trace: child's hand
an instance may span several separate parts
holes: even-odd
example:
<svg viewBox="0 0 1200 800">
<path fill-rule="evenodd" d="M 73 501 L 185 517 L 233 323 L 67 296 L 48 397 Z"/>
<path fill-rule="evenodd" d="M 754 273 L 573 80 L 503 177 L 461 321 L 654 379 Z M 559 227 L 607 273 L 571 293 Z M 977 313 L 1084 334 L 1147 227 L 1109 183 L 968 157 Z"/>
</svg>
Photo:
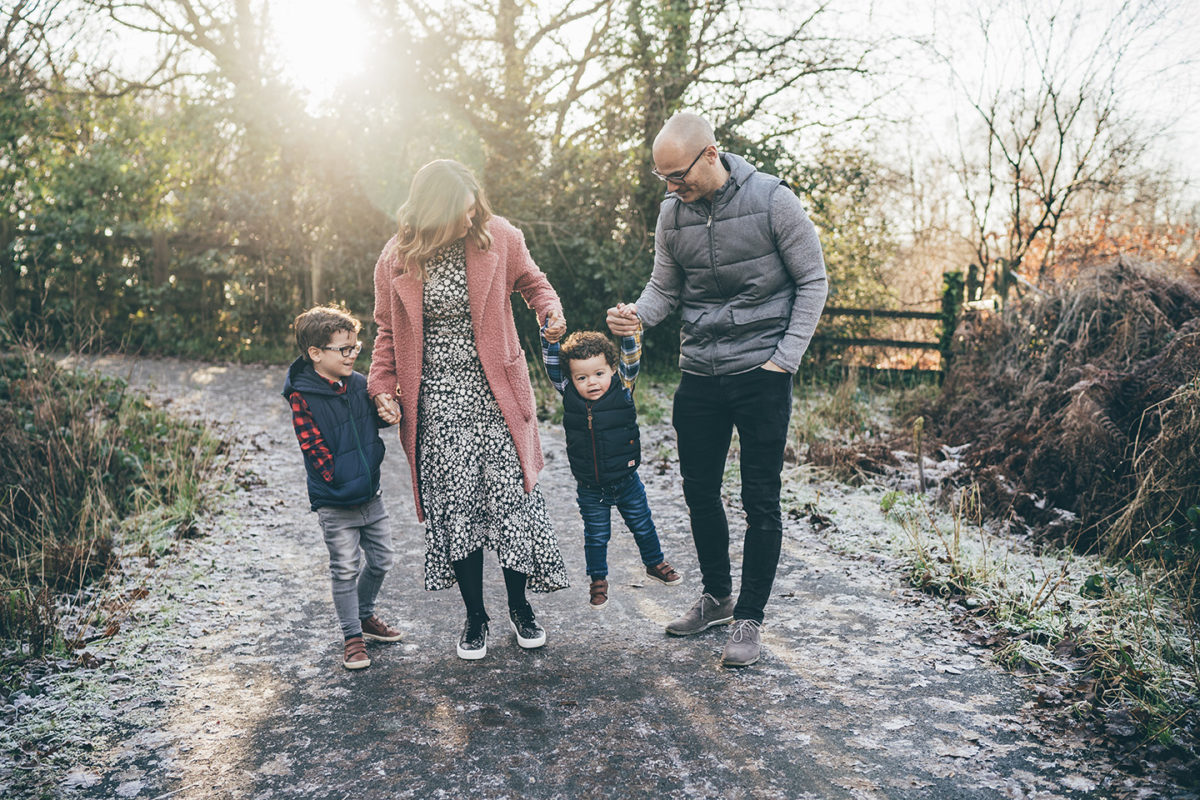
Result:
<svg viewBox="0 0 1200 800">
<path fill-rule="evenodd" d="M 552 311 L 548 316 L 546 322 L 546 326 L 543 333 L 548 342 L 555 343 L 561 339 L 566 330 L 567 325 L 565 319 L 562 314 L 556 311 Z"/>
<path fill-rule="evenodd" d="M 399 423 L 402 413 L 399 403 L 390 394 L 384 393 L 375 396 L 374 399 L 379 416 L 386 424 L 395 424 Z"/>
</svg>

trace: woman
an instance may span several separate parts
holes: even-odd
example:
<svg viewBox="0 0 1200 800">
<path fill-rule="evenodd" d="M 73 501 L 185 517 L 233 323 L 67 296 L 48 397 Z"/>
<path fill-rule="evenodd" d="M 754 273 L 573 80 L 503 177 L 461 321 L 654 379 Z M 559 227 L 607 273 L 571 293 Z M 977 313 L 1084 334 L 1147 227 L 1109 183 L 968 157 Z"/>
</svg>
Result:
<svg viewBox="0 0 1200 800">
<path fill-rule="evenodd" d="M 488 628 L 482 588 L 483 548 L 496 551 L 507 589 L 510 622 L 521 648 L 539 648 L 547 638 L 524 594 L 526 589 L 545 593 L 568 586 L 565 567 L 537 480 L 543 461 L 528 370 L 515 328 L 510 297 L 517 290 L 550 330 L 566 330 L 559 297 L 531 258 L 520 232 L 504 219 L 493 216 L 478 182 L 467 168 L 451 160 L 436 160 L 422 167 L 414 177 L 409 196 L 399 213 L 399 232 L 386 245 L 375 268 L 375 319 L 378 326 L 367 388 L 385 422 L 400 422 L 400 437 L 410 464 L 418 518 L 426 523 L 425 589 L 444 589 L 457 582 L 468 614 L 456 651 L 465 660 L 485 656 Z"/>
</svg>

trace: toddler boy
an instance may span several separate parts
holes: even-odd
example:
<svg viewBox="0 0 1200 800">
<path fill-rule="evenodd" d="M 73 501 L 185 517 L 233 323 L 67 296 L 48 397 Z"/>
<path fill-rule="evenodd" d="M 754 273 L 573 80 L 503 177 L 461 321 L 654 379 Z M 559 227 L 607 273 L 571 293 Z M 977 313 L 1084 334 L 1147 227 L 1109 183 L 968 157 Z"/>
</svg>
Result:
<svg viewBox="0 0 1200 800">
<path fill-rule="evenodd" d="M 294 427 L 305 461 L 308 494 L 312 510 L 317 513 L 329 554 L 333 601 L 344 639 L 343 666 L 352 671 L 370 666 L 363 639 L 386 642 L 399 641 L 401 634 L 374 615 L 375 601 L 383 579 L 392 564 L 393 549 L 387 516 L 380 494 L 380 470 L 385 448 L 377 429 L 385 426 L 368 397 L 366 378 L 353 367 L 362 345 L 357 339 L 362 324 L 347 312 L 331 307 L 314 307 L 296 317 L 294 327 L 301 355 L 289 367 L 282 394 L 291 404 Z"/>
<path fill-rule="evenodd" d="M 637 469 L 640 462 L 640 435 L 632 393 L 640 366 L 640 334 L 623 337 L 621 355 L 607 335 L 593 331 L 575 331 L 560 345 L 547 339 L 545 327 L 541 341 L 544 365 L 551 382 L 563 397 L 568 460 L 577 484 L 577 499 L 584 527 L 586 569 L 590 579 L 590 608 L 602 609 L 608 601 L 606 550 L 611 533 L 611 507 L 615 505 L 635 538 L 647 576 L 670 586 L 683 580 L 665 559 Z"/>
</svg>

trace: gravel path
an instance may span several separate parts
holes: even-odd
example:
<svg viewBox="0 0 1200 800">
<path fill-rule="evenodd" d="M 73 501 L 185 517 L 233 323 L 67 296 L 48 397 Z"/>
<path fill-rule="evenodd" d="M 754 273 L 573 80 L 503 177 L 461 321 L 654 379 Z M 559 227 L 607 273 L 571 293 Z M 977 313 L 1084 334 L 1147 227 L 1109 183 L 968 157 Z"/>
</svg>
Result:
<svg viewBox="0 0 1200 800">
<path fill-rule="evenodd" d="M 760 663 L 743 671 L 719 668 L 723 630 L 681 640 L 665 636 L 662 626 L 696 598 L 699 578 L 674 462 L 642 467 L 666 554 L 686 578 L 676 588 L 643 582 L 634 541 L 617 521 L 610 550 L 612 593 L 608 609 L 588 609 L 580 524 L 560 430 L 543 428 L 548 464 L 541 480 L 575 586 L 551 595 L 530 595 L 550 638 L 543 650 L 521 651 L 507 627 L 501 576 L 493 555 L 486 560 L 485 581 L 494 630 L 485 660 L 465 663 L 453 651 L 463 612 L 457 590 L 427 594 L 422 588 L 423 530 L 415 521 L 403 452 L 389 433 L 384 488 L 398 559 L 383 588 L 378 611 L 406 634 L 402 644 L 370 644 L 371 668 L 352 673 L 342 669 L 324 548 L 304 496 L 303 468 L 279 388 L 283 368 L 204 365 L 173 360 L 104 358 L 94 365 L 172 398 L 172 407 L 203 415 L 233 431 L 244 474 L 198 538 L 152 568 L 127 558 L 131 597 L 122 633 L 89 649 L 96 666 L 46 682 L 42 702 L 68 721 L 73 708 L 91 751 L 55 781 L 53 795 L 76 798 L 332 798 L 641 798 L 1026 798 L 1163 796 L 1162 791 L 1121 773 L 1081 734 L 1056 733 L 1038 723 L 1029 692 L 955 631 L 943 606 L 903 587 L 899 575 L 867 561 L 839 557 L 805 521 L 789 520 Z M 645 429 L 647 455 L 670 443 L 669 424 Z M 0 789 L 19 787 L 19 773 L 0 771 Z"/>
</svg>

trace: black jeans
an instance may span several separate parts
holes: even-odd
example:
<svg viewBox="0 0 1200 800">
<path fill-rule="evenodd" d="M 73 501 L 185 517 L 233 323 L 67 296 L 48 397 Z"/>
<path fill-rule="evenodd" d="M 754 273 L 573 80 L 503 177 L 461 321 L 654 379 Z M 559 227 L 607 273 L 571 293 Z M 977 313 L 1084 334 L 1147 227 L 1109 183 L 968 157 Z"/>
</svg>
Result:
<svg viewBox="0 0 1200 800">
<path fill-rule="evenodd" d="M 673 422 L 677 435 L 684 494 L 689 511 L 693 537 L 702 574 L 704 591 L 720 599 L 732 594 L 728 523 L 721 498 L 721 483 L 734 426 L 738 431 L 740 446 L 741 497 L 747 518 L 740 590 L 733 617 L 761 622 L 777 569 L 781 545 L 780 478 L 792 404 L 792 375 L 759 368 L 745 374 L 709 377 L 684 373 L 674 398 Z"/>
</svg>

